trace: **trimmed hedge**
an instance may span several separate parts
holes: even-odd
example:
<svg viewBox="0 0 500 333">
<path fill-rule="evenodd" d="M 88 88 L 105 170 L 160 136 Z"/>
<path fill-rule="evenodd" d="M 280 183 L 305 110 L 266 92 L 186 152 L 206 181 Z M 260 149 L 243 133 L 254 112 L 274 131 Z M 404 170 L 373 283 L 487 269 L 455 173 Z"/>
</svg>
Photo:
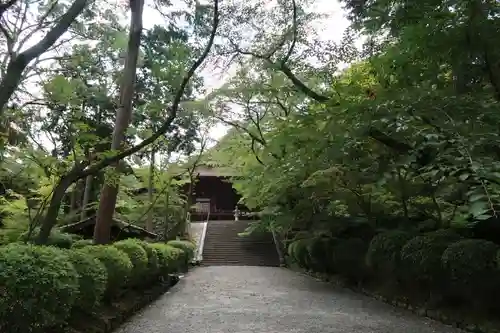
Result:
<svg viewBox="0 0 500 333">
<path fill-rule="evenodd" d="M 78 240 L 73 243 L 72 246 L 73 249 L 82 248 L 84 247 L 93 245 L 93 240 L 87 239 L 81 239 L 83 240 Z"/>
<path fill-rule="evenodd" d="M 373 238 L 369 245 L 366 257 L 366 265 L 370 268 L 373 273 L 384 279 L 397 279 L 401 276 L 400 263 L 400 252 L 402 248 L 413 236 L 409 233 L 398 230 L 384 232 L 379 234 Z"/>
<path fill-rule="evenodd" d="M 194 257 L 196 246 L 193 242 L 184 240 L 173 240 L 168 242 L 167 241 L 167 245 L 180 249 L 184 252 L 185 259 L 188 264 Z"/>
<path fill-rule="evenodd" d="M 142 247 L 140 242 L 134 239 L 127 239 L 114 243 L 113 246 L 122 251 L 128 256 L 132 264 L 132 269 L 130 278 L 130 282 L 134 284 L 139 283 L 143 278 L 147 276 L 148 266 L 148 256 L 146 250 Z"/>
<path fill-rule="evenodd" d="M 448 229 L 443 229 L 415 237 L 406 243 L 401 250 L 401 264 L 404 271 L 404 278 L 407 283 L 411 283 L 415 282 L 424 284 L 430 286 L 440 287 L 446 278 L 444 270 L 441 261 L 441 257 L 448 246 L 460 240 L 461 236 L 453 231 Z"/>
<path fill-rule="evenodd" d="M 368 246 L 366 242 L 359 238 L 350 238 L 343 240 L 339 240 L 333 248 L 332 254 L 333 259 L 333 263 L 338 273 L 344 276 L 349 280 L 353 282 L 358 282 L 364 279 L 366 275 L 365 258 Z"/>
<path fill-rule="evenodd" d="M 336 267 L 333 258 L 333 251 L 334 247 L 338 241 L 336 238 L 319 237 L 321 238 L 314 238 L 309 240 L 306 245 L 306 249 L 308 254 L 308 268 L 312 269 L 319 272 L 324 272 L 333 273 Z"/>
<path fill-rule="evenodd" d="M 79 291 L 78 275 L 65 252 L 55 247 L 43 247 L 13 243 L 0 248 L 0 331 L 13 333 L 36 332 L 48 332 L 51 328 L 62 325 L 69 316 L 71 310 L 77 299 Z"/>
<path fill-rule="evenodd" d="M 493 291 L 498 284 L 498 256 L 499 247 L 494 243 L 489 241 L 477 239 L 465 239 L 452 244 L 445 250 L 442 256 L 442 264 L 450 280 L 452 288 L 456 296 L 460 296 L 472 301 L 486 297 Z"/>
<path fill-rule="evenodd" d="M 307 239 L 300 239 L 296 240 L 289 244 L 288 249 L 288 253 L 293 260 L 302 268 L 311 269 L 311 261 L 310 254 L 308 250 L 309 244 L 313 242 L 313 239 L 309 238 Z"/>
<path fill-rule="evenodd" d="M 80 294 L 76 301 L 75 306 L 84 311 L 89 311 L 95 308 L 101 301 L 104 295 L 106 289 L 108 278 L 108 273 L 105 266 L 97 259 L 94 256 L 84 252 L 76 250 L 69 250 L 68 255 L 69 259 L 78 274 L 78 277 Z"/>
<path fill-rule="evenodd" d="M 182 250 L 165 244 L 153 244 L 131 239 L 108 245 L 85 246 L 82 248 L 62 249 L 52 246 L 42 246 L 20 243 L 13 243 L 0 247 L 0 332 L 23 333 L 27 332 L 38 333 L 57 331 L 66 325 L 72 310 L 89 312 L 95 310 L 105 298 L 109 300 L 119 295 L 124 288 L 133 286 L 130 282 L 133 272 L 142 276 L 144 280 L 150 282 L 161 274 L 167 274 L 175 271 L 179 265 L 179 260 L 187 256 Z"/>
<path fill-rule="evenodd" d="M 143 248 L 146 252 L 147 253 L 148 263 L 147 267 L 148 271 L 148 274 L 155 277 L 159 274 L 160 268 L 160 256 L 157 250 L 152 245 L 152 244 L 145 241 L 138 241 L 138 242 Z"/>
<path fill-rule="evenodd" d="M 87 246 L 79 250 L 94 257 L 100 261 L 106 268 L 108 275 L 105 297 L 111 298 L 117 296 L 122 288 L 126 286 L 130 279 L 133 267 L 131 260 L 126 253 L 113 246 L 97 245 L 93 246 Z"/>
</svg>

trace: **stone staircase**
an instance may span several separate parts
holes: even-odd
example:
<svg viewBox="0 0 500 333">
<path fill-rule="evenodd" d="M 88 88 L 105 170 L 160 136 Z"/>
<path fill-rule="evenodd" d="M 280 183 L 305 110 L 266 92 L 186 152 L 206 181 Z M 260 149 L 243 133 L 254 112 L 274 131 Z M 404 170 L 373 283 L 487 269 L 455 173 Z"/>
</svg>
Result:
<svg viewBox="0 0 500 333">
<path fill-rule="evenodd" d="M 241 237 L 237 235 L 248 227 L 249 221 L 209 221 L 207 227 L 206 233 L 204 241 L 202 260 L 201 264 L 206 266 L 215 265 L 265 266 L 280 266 L 279 258 L 271 233 L 256 234 L 246 237 Z"/>
</svg>

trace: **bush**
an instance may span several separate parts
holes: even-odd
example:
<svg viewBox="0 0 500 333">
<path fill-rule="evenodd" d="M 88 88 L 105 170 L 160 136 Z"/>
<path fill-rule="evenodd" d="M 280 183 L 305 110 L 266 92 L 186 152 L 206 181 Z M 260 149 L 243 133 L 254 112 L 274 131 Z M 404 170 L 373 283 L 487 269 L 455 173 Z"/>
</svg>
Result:
<svg viewBox="0 0 500 333">
<path fill-rule="evenodd" d="M 333 273 L 335 268 L 333 262 L 333 249 L 338 239 L 332 238 L 320 237 L 322 238 L 316 238 L 310 239 L 306 246 L 308 253 L 309 262 L 308 264 L 314 271 L 321 272 L 326 272 Z"/>
<path fill-rule="evenodd" d="M 139 243 L 147 253 L 148 263 L 147 269 L 148 271 L 148 275 L 152 276 L 156 276 L 159 272 L 160 264 L 159 259 L 159 255 L 157 249 L 152 246 L 152 244 L 144 241 L 139 241 Z"/>
<path fill-rule="evenodd" d="M 167 264 L 169 273 L 177 273 L 182 271 L 186 269 L 187 268 L 186 263 L 186 255 L 184 251 L 182 249 L 178 248 L 172 246 L 167 244 L 166 247 L 166 251 L 165 251 L 167 259 Z"/>
<path fill-rule="evenodd" d="M 102 245 L 96 245 L 94 246 L 88 246 L 81 249 L 80 251 L 91 255 L 98 259 L 106 268 L 108 277 L 105 295 L 109 298 L 118 295 L 120 289 L 126 285 L 131 275 L 133 267 L 132 263 L 127 254 L 115 247 Z"/>
<path fill-rule="evenodd" d="M 68 317 L 78 294 L 78 276 L 67 255 L 61 250 L 54 247 L 27 245 L 21 244 L 11 244 L 0 248 L 0 331 L 14 333 L 37 332 L 46 332 L 63 323 Z"/>
<path fill-rule="evenodd" d="M 298 239 L 289 244 L 288 249 L 288 253 L 297 264 L 302 268 L 308 269 L 312 267 L 310 255 L 308 249 L 309 244 L 312 242 L 312 239 Z"/>
<path fill-rule="evenodd" d="M 180 240 L 174 240 L 167 242 L 167 245 L 180 249 L 185 253 L 185 257 L 186 263 L 189 263 L 194 257 L 196 246 L 193 242 Z"/>
<path fill-rule="evenodd" d="M 112 245 L 127 254 L 131 261 L 133 266 L 132 273 L 132 278 L 131 282 L 136 283 L 140 281 L 147 275 L 148 263 L 148 257 L 147 253 L 143 247 L 141 246 L 140 242 L 134 239 L 127 239 L 115 243 Z"/>
<path fill-rule="evenodd" d="M 445 278 L 442 264 L 441 263 L 441 257 L 450 244 L 460 240 L 461 236 L 449 229 L 443 229 L 413 238 L 404 245 L 401 251 L 401 263 L 404 270 L 404 277 L 407 283 L 415 282 L 422 283 L 429 287 L 431 283 L 437 287 L 443 283 Z"/>
<path fill-rule="evenodd" d="M 160 271 L 160 275 L 165 275 L 169 273 L 169 266 L 168 249 L 169 247 L 164 243 L 151 243 L 149 246 L 155 250 L 158 257 L 158 264 Z"/>
<path fill-rule="evenodd" d="M 68 249 L 72 246 L 74 239 L 74 235 L 55 230 L 51 232 L 46 245 L 51 245 L 60 248 Z M 35 229 L 31 234 L 28 240 L 28 232 L 24 232 L 19 239 L 26 242 L 31 242 L 35 240 L 39 232 L 39 229 Z"/>
<path fill-rule="evenodd" d="M 161 274 L 164 275 L 177 272 L 181 269 L 184 264 L 184 253 L 181 249 L 173 247 L 164 243 L 152 243 L 151 246 L 157 251 L 159 259 L 160 265 Z"/>
<path fill-rule="evenodd" d="M 102 299 L 103 296 L 106 289 L 107 281 L 107 272 L 105 266 L 97 259 L 88 253 L 77 250 L 69 250 L 68 255 L 71 262 L 78 273 L 78 277 L 80 294 L 76 302 L 75 306 L 78 306 L 83 311 L 91 310 L 97 306 Z"/>
<path fill-rule="evenodd" d="M 368 249 L 366 256 L 366 264 L 372 271 L 381 277 L 388 278 L 399 278 L 401 273 L 398 269 L 400 262 L 400 252 L 402 248 L 412 237 L 412 235 L 406 232 L 398 230 L 393 230 L 391 231 L 383 232 L 374 237 L 370 243 Z"/>
<path fill-rule="evenodd" d="M 366 274 L 365 257 L 368 247 L 366 242 L 359 238 L 351 238 L 344 240 L 339 240 L 333 248 L 332 254 L 333 256 L 333 264 L 337 271 L 339 273 L 352 282 L 358 282 L 362 281 Z"/>
<path fill-rule="evenodd" d="M 73 243 L 72 248 L 75 249 L 82 248 L 88 246 L 92 246 L 93 244 L 93 240 L 87 239 L 81 239 L 83 240 L 78 240 Z"/>
<path fill-rule="evenodd" d="M 489 294 L 494 295 L 494 291 L 498 275 L 497 259 L 498 247 L 495 243 L 489 241 L 476 239 L 465 239 L 452 244 L 445 250 L 442 256 L 442 263 L 445 270 L 451 280 L 451 284 L 456 295 L 471 300 L 476 300 L 483 299 Z"/>
</svg>

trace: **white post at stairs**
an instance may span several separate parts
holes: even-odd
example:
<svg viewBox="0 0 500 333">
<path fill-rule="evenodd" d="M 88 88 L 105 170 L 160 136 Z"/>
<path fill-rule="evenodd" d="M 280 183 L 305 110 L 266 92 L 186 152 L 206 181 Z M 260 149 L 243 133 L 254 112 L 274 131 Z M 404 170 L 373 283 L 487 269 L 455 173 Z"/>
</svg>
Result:
<svg viewBox="0 0 500 333">
<path fill-rule="evenodd" d="M 239 221 L 239 213 L 240 213 L 237 206 L 235 206 L 234 213 L 234 217 L 235 221 Z"/>
</svg>

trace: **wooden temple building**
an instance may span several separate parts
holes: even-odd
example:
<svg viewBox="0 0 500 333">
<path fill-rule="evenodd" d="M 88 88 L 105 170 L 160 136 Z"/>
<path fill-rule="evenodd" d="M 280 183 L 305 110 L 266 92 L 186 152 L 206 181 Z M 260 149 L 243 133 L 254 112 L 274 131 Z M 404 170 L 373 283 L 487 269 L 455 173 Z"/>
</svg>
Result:
<svg viewBox="0 0 500 333">
<path fill-rule="evenodd" d="M 235 219 L 235 209 L 240 219 L 251 219 L 253 215 L 249 212 L 247 208 L 238 203 L 241 197 L 233 188 L 230 179 L 231 175 L 220 170 L 206 165 L 199 165 L 195 171 L 195 182 L 191 199 L 192 204 L 191 213 L 191 221 L 203 221 L 208 219 L 213 220 L 231 220 Z M 186 195 L 189 191 L 189 183 L 184 188 Z"/>
</svg>

